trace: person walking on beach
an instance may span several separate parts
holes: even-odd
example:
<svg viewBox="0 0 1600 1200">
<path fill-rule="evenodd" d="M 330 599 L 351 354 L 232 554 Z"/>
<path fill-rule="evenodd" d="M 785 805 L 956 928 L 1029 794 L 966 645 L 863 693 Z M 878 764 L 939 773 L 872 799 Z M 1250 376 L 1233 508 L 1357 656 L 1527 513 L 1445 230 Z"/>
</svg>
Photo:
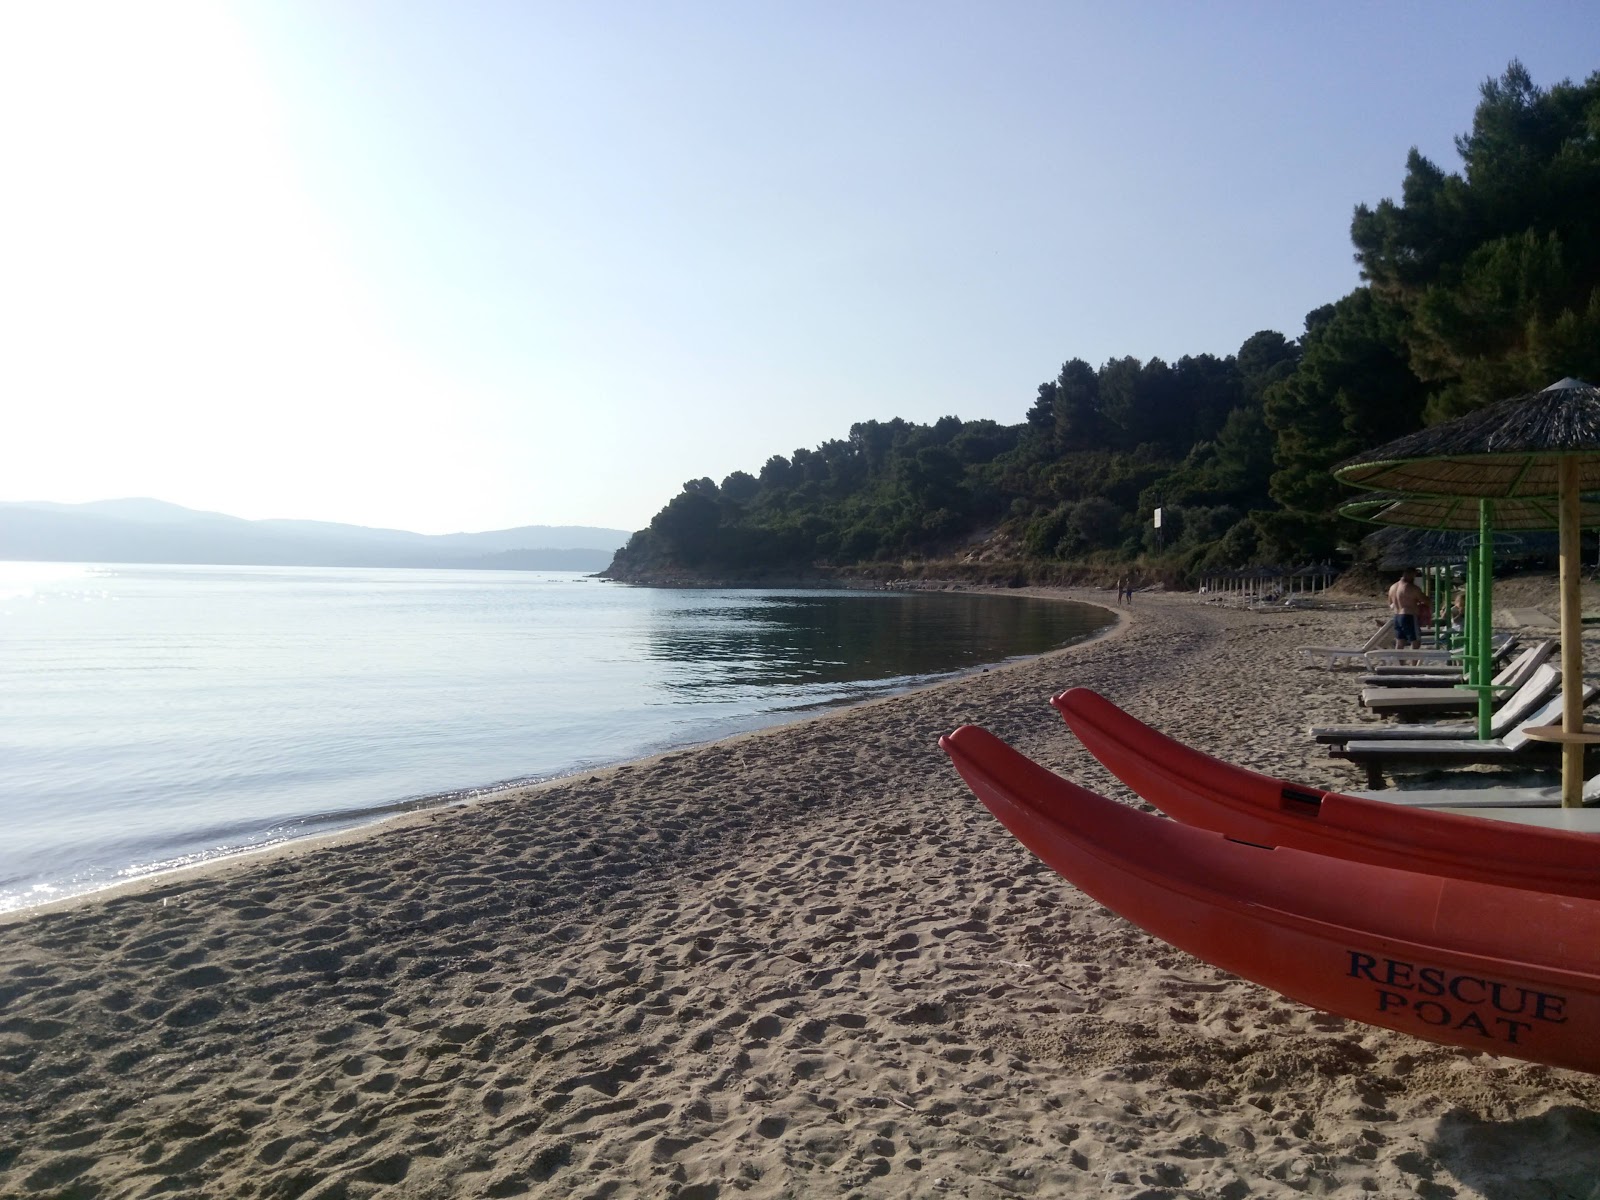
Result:
<svg viewBox="0 0 1600 1200">
<path fill-rule="evenodd" d="M 1393 617 L 1397 649 L 1419 649 L 1421 645 L 1418 618 L 1425 595 L 1415 582 L 1416 572 L 1408 568 L 1403 571 L 1400 578 L 1387 590 L 1388 603 Z"/>
</svg>

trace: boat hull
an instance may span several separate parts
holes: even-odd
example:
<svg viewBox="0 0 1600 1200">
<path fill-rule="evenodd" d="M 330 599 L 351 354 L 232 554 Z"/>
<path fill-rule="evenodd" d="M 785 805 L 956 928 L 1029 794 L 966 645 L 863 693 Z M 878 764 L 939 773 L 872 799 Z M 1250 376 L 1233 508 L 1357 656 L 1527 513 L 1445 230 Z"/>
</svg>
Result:
<svg viewBox="0 0 1600 1200">
<path fill-rule="evenodd" d="M 1590 1072 L 1600 1072 L 1600 903 L 1354 862 L 1286 848 L 1252 845 L 1122 805 L 1062 779 L 978 727 L 965 726 L 940 741 L 956 768 L 984 805 L 1046 864 L 1100 903 L 1163 940 L 1199 958 L 1321 1010 L 1442 1043 Z"/>
<path fill-rule="evenodd" d="M 1600 834 L 1517 825 L 1403 806 L 1295 784 L 1227 763 L 1161 734 L 1089 689 L 1076 688 L 1051 700 L 1079 740 L 1107 769 L 1142 798 L 1182 822 L 1244 840 L 1293 848 L 1350 860 L 1480 882 L 1600 900 Z"/>
</svg>

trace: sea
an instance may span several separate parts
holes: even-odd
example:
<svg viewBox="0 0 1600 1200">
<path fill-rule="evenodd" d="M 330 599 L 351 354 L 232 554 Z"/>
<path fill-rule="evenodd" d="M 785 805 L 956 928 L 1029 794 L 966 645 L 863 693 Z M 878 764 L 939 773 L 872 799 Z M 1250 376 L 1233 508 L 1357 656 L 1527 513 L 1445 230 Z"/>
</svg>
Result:
<svg viewBox="0 0 1600 1200">
<path fill-rule="evenodd" d="M 0 912 L 21 909 L 285 841 L 351 828 L 419 807 L 473 802 L 509 786 L 549 779 L 767 726 L 1089 638 L 1115 618 L 1101 607 L 1018 596 L 828 590 L 670 590 L 632 587 L 573 573 L 0 562 Z"/>
</svg>

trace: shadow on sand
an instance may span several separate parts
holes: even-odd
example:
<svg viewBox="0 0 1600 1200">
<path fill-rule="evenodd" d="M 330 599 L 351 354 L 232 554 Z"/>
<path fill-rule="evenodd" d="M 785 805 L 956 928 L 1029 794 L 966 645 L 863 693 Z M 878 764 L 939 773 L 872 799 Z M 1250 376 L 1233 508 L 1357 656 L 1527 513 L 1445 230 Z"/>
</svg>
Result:
<svg viewBox="0 0 1600 1200">
<path fill-rule="evenodd" d="M 1429 1148 L 1434 1158 L 1458 1179 L 1490 1200 L 1600 1200 L 1600 1113 L 1573 1105 L 1560 1105 L 1536 1116 L 1500 1121 L 1483 1119 L 1458 1109 L 1443 1116 L 1435 1140 Z"/>
</svg>

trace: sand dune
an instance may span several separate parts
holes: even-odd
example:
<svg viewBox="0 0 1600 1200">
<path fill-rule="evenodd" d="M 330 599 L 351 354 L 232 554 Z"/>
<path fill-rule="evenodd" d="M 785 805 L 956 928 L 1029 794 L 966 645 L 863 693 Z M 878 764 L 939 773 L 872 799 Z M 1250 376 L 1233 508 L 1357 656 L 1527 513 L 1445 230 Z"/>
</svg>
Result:
<svg viewBox="0 0 1600 1200">
<path fill-rule="evenodd" d="M 1090 787 L 1128 798 L 1078 746 L 1045 701 L 1067 685 L 1091 686 L 1174 735 L 1248 765 L 1330 787 L 1357 781 L 1300 733 L 1309 722 L 1352 719 L 1353 674 L 1304 666 L 1295 646 L 1351 639 L 1378 611 L 1246 613 L 1186 597 L 1140 597 L 1118 633 L 1082 647 L 796 725 L 673 754 L 322 844 L 169 879 L 0 926 L 0 1195 L 26 1197 L 972 1196 L 1460 1196 L 1507 1200 L 1592 1195 L 1600 1173 L 1600 1079 L 1447 1049 L 1317 1013 L 1195 961 L 1112 916 L 1037 863 L 970 797 L 935 745 L 939 734 L 971 720 Z"/>
</svg>

